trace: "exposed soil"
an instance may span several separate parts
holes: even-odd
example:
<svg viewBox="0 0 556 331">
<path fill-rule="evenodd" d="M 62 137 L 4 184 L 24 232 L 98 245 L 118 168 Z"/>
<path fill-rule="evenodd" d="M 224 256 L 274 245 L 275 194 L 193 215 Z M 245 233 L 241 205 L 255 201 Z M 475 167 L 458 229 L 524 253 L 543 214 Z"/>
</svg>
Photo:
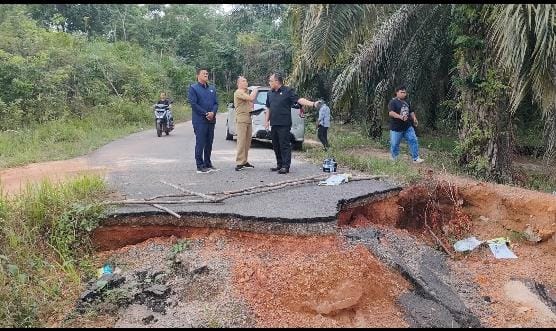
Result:
<svg viewBox="0 0 556 331">
<path fill-rule="evenodd" d="M 41 181 L 46 178 L 53 182 L 56 182 L 84 174 L 93 172 L 98 173 L 103 173 L 104 169 L 91 167 L 88 164 L 86 158 L 82 157 L 78 157 L 70 160 L 53 161 L 29 164 L 25 166 L 0 170 L 0 182 L 3 192 L 11 195 L 22 191 L 27 183 L 36 183 Z"/>
<path fill-rule="evenodd" d="M 193 282 L 187 273 L 166 267 L 169 253 L 178 241 L 177 237 L 154 238 L 138 244 L 98 253 L 96 260 L 99 266 L 107 260 L 122 268 L 122 274 L 130 278 L 130 271 L 143 270 L 153 273 L 163 272 L 169 275 L 167 285 L 172 287 L 163 315 L 136 304 L 109 312 L 98 308 L 95 314 L 88 313 L 96 320 L 99 314 L 105 314 L 114 326 L 139 327 L 147 319 L 150 326 L 184 326 L 201 327 L 205 326 L 294 327 L 408 327 L 396 302 L 398 297 L 411 287 L 401 275 L 380 262 L 362 246 L 348 247 L 337 236 L 290 236 L 263 234 L 217 229 L 190 228 L 183 232 L 190 243 L 184 252 L 176 255 L 174 262 L 179 261 L 180 269 L 191 270 L 190 264 L 206 268 L 206 272 L 199 274 Z M 65 324 L 74 327 L 91 325 L 91 320 L 85 315 L 79 314 Z M 235 321 L 223 310 L 226 305 L 235 307 Z"/>
<path fill-rule="evenodd" d="M 409 326 L 397 302 L 398 298 L 411 289 L 411 285 L 396 271 L 386 266 L 362 246 L 348 247 L 339 236 L 292 236 L 263 234 L 217 229 L 154 225 L 150 226 L 112 226 L 96 232 L 93 240 L 104 249 L 113 249 L 97 253 L 96 263 L 99 268 L 107 259 L 115 261 L 130 277 L 137 270 L 162 271 L 174 277 L 166 284 L 174 290 L 164 301 L 167 313 L 153 313 L 139 301 L 131 301 L 129 305 L 76 316 L 65 324 L 69 326 L 180 326 L 203 327 L 209 326 L 306 327 L 404 327 Z M 418 168 L 429 176 L 425 183 L 406 188 L 397 196 L 369 204 L 345 209 L 338 214 L 338 226 L 361 227 L 377 225 L 406 231 L 432 246 L 438 247 L 438 241 L 430 236 L 424 221 L 437 234 L 455 257 L 449 264 L 453 274 L 477 284 L 489 308 L 486 312 L 468 303 L 484 325 L 491 327 L 556 327 L 556 196 L 514 187 L 481 182 L 447 174 L 437 174 L 423 163 Z M 25 181 L 38 181 L 47 177 L 55 181 L 74 176 L 87 171 L 103 171 L 89 168 L 84 158 L 77 158 L 72 160 L 48 162 L 0 171 L 0 177 L 4 192 L 17 193 Z M 503 236 L 511 239 L 510 249 L 519 257 L 514 260 L 496 260 L 487 247 L 480 247 L 467 254 L 454 253 L 452 243 L 464 234 L 485 240 Z M 188 251 L 176 255 L 185 271 L 179 272 L 168 264 L 168 255 L 179 238 L 189 238 L 193 244 Z M 531 300 L 517 282 L 544 289 L 543 307 Z M 543 241 L 536 243 L 526 240 L 523 233 L 530 227 Z M 367 152 L 387 158 L 388 153 L 368 148 Z M 193 271 L 207 266 L 209 272 L 196 275 Z"/>
<path fill-rule="evenodd" d="M 490 305 L 487 313 L 476 310 L 484 325 L 492 327 L 556 327 L 556 199 L 553 195 L 500 185 L 480 183 L 461 179 L 450 182 L 430 179 L 426 183 L 405 188 L 399 195 L 378 202 L 346 209 L 340 213 L 338 221 L 340 226 L 362 227 L 377 225 L 403 229 L 411 233 L 432 246 L 438 246 L 438 241 L 431 237 L 424 227 L 427 199 L 434 197 L 439 227 L 434 231 L 454 256 L 449 265 L 457 277 L 478 284 L 480 293 Z M 511 241 L 510 248 L 519 258 L 515 260 L 497 260 L 487 247 L 481 246 L 470 253 L 455 253 L 452 245 L 454 241 L 472 235 L 481 240 L 507 236 Z M 531 284 L 530 300 L 521 294 L 513 295 L 517 290 L 509 286 L 516 281 Z M 539 242 L 533 242 L 524 237 L 527 227 L 537 234 Z M 544 304 L 534 304 L 543 294 L 531 294 L 539 285 L 545 292 Z M 430 225 L 433 214 L 429 209 L 428 221 Z M 452 185 L 458 185 L 456 190 L 445 190 Z M 454 225 L 466 226 L 454 229 Z"/>
</svg>

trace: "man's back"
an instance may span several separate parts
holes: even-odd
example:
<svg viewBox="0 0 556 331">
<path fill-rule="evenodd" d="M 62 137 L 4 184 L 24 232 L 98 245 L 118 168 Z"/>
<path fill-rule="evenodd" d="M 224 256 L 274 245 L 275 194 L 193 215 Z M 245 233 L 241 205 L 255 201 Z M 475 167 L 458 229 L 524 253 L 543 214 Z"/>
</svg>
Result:
<svg viewBox="0 0 556 331">
<path fill-rule="evenodd" d="M 326 104 L 322 104 L 322 105 L 319 109 L 319 124 L 325 127 L 330 127 L 330 109 Z"/>
</svg>

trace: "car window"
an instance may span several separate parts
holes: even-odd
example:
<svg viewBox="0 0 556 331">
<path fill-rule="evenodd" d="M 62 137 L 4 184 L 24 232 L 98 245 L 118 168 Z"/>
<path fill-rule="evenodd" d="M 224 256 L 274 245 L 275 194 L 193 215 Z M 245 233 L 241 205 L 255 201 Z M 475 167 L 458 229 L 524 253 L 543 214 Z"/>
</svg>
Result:
<svg viewBox="0 0 556 331">
<path fill-rule="evenodd" d="M 268 91 L 259 91 L 257 95 L 256 100 L 255 99 L 254 103 L 265 105 L 266 103 L 266 102 Z"/>
</svg>

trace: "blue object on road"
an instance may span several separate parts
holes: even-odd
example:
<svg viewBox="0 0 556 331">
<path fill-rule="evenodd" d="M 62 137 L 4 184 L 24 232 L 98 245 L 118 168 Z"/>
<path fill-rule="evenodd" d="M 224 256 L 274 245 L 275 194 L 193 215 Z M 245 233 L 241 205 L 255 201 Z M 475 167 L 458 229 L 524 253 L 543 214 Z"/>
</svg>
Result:
<svg viewBox="0 0 556 331">
<path fill-rule="evenodd" d="M 112 274 L 113 272 L 112 266 L 109 264 L 105 264 L 103 267 L 103 274 Z"/>
</svg>

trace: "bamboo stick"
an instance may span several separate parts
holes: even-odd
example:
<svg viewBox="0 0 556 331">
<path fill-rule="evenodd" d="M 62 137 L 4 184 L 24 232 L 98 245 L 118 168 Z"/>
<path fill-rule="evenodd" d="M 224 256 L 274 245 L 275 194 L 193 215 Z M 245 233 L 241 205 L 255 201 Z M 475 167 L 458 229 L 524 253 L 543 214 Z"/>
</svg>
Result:
<svg viewBox="0 0 556 331">
<path fill-rule="evenodd" d="M 167 182 L 162 180 L 159 182 L 161 182 L 168 185 L 185 193 L 189 193 L 189 194 L 198 196 L 204 198 L 208 200 L 215 200 L 216 198 L 212 196 L 207 195 L 202 193 L 190 191 L 182 188 L 178 186 Z"/>
<path fill-rule="evenodd" d="M 170 214 L 178 218 L 181 218 L 181 216 L 173 211 L 163 206 L 161 206 L 157 204 L 152 204 L 152 206 L 153 206 L 164 211 L 165 211 Z"/>
</svg>

